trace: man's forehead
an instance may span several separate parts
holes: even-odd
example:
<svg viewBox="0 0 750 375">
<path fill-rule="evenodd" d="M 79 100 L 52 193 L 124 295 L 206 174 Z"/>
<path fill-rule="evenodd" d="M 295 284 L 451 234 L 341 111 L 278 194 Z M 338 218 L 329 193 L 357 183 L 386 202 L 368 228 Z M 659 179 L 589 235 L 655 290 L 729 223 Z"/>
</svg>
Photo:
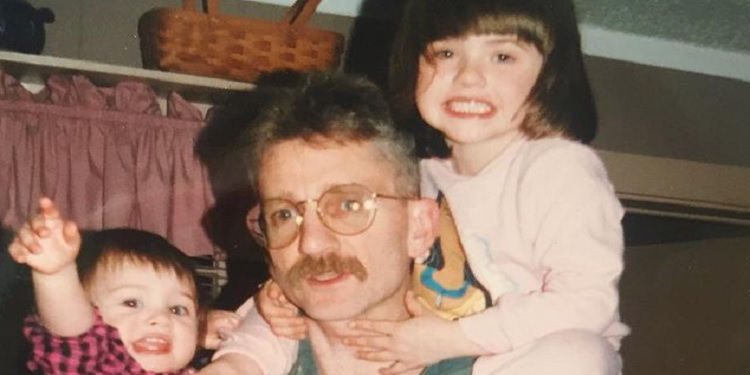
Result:
<svg viewBox="0 0 750 375">
<path fill-rule="evenodd" d="M 384 188 L 389 192 L 396 177 L 389 165 L 382 158 L 377 149 L 367 142 L 334 143 L 330 142 L 323 144 L 317 143 L 311 144 L 301 140 L 279 142 L 267 148 L 264 152 L 259 171 L 259 189 L 262 198 L 282 197 L 300 199 L 315 198 L 324 191 L 335 185 L 358 183 L 380 193 Z"/>
</svg>

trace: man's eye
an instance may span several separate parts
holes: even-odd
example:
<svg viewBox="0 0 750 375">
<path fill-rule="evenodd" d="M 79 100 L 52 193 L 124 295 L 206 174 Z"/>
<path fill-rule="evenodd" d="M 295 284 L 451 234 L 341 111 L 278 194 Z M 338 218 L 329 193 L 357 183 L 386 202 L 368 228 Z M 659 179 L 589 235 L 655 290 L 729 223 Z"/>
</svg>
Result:
<svg viewBox="0 0 750 375">
<path fill-rule="evenodd" d="M 281 209 L 273 212 L 269 215 L 270 222 L 282 222 L 290 220 L 294 218 L 295 216 L 294 212 L 290 209 Z"/>
<path fill-rule="evenodd" d="M 355 212 L 360 210 L 363 209 L 363 205 L 361 201 L 353 199 L 349 199 L 345 200 L 342 200 L 339 206 L 339 210 L 341 211 L 350 212 Z"/>
<path fill-rule="evenodd" d="M 189 311 L 190 311 L 187 307 L 179 305 L 178 305 L 170 307 L 170 311 L 171 313 L 178 316 L 184 316 L 189 315 Z"/>
<path fill-rule="evenodd" d="M 123 305 L 130 308 L 137 308 L 142 306 L 142 304 L 140 301 L 133 299 L 123 300 L 122 305 Z"/>
</svg>

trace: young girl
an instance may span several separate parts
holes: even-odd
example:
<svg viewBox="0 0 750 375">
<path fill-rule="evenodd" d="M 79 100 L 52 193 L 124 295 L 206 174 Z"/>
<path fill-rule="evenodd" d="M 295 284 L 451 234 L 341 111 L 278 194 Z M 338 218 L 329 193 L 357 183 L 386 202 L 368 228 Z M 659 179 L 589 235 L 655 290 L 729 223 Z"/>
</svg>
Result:
<svg viewBox="0 0 750 375">
<path fill-rule="evenodd" d="M 431 157 L 421 163 L 423 194 L 440 200 L 442 208 L 440 241 L 414 270 L 414 292 L 423 306 L 450 320 L 437 320 L 428 313 L 404 323 L 357 322 L 362 330 L 383 336 L 352 339 L 366 359 L 399 361 L 386 373 L 395 373 L 444 358 L 465 355 L 482 356 L 474 365 L 474 373 L 522 374 L 617 374 L 622 366 L 616 351 L 627 329 L 619 320 L 617 283 L 622 270 L 621 208 L 603 166 L 593 150 L 582 144 L 593 139 L 596 127 L 595 111 L 584 67 L 574 8 L 571 0 L 413 0 L 406 7 L 392 57 L 390 77 L 396 106 L 406 117 L 417 112 L 429 128 L 416 131 L 422 140 L 432 141 L 425 147 Z"/>
<path fill-rule="evenodd" d="M 363 358 L 392 364 L 382 374 L 397 374 L 447 358 L 470 355 L 479 357 L 474 366 L 474 374 L 618 374 L 621 370 L 618 345 L 629 330 L 619 320 L 617 284 L 622 270 L 622 210 L 600 160 L 584 143 L 592 140 L 596 129 L 596 115 L 584 67 L 574 7 L 571 0 L 413 0 L 407 3 L 392 56 L 390 81 L 396 108 L 405 119 L 421 118 L 427 126 L 415 126 L 415 134 L 422 140 L 427 158 L 421 164 L 423 194 L 441 201 L 441 238 L 414 268 L 414 294 L 420 305 L 407 300 L 415 316 L 406 322 L 359 321 L 353 324 L 363 335 L 347 340 Z M 276 332 L 298 337 L 302 329 L 289 312 L 261 299 L 260 307 Z"/>
<path fill-rule="evenodd" d="M 195 274 L 190 259 L 160 236 L 134 229 L 112 229 L 99 231 L 86 238 L 79 258 L 80 274 L 75 263 L 82 244 L 81 236 L 75 224 L 63 220 L 51 200 L 43 197 L 39 203 L 39 213 L 18 231 L 9 251 L 14 260 L 31 268 L 38 314 L 28 317 L 23 332 L 32 344 L 32 356 L 27 365 L 34 374 L 177 374 L 194 373 L 187 366 L 195 354 L 198 332 L 198 291 Z"/>
</svg>

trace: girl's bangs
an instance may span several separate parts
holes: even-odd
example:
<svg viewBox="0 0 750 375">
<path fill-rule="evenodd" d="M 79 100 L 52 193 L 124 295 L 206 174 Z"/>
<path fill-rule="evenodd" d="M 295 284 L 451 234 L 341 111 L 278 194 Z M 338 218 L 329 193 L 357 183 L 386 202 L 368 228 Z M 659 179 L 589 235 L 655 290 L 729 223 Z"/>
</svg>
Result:
<svg viewBox="0 0 750 375">
<path fill-rule="evenodd" d="M 545 56 L 549 55 L 553 47 L 553 40 L 550 29 L 542 19 L 529 14 L 507 11 L 485 12 L 481 14 L 473 14 L 469 11 L 465 11 L 458 14 L 454 12 L 437 12 L 431 15 L 428 29 L 433 32 L 422 33 L 424 50 L 433 42 L 449 38 L 458 38 L 469 35 L 485 35 L 489 34 L 516 35 L 520 40 L 533 45 Z"/>
</svg>

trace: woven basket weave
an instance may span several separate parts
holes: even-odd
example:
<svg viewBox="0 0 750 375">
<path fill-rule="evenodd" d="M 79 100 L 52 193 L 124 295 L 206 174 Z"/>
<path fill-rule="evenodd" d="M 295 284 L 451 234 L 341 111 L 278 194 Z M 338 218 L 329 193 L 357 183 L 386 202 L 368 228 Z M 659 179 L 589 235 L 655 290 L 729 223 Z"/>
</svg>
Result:
<svg viewBox="0 0 750 375">
<path fill-rule="evenodd" d="M 139 21 L 139 33 L 143 66 L 147 68 L 252 82 L 262 73 L 279 69 L 308 70 L 323 70 L 336 68 L 340 61 L 344 39 L 342 35 L 334 32 L 305 26 L 321 0 L 297 0 L 286 12 L 283 18 L 277 22 L 266 20 L 219 15 L 218 0 L 207 0 L 207 12 L 196 11 L 194 0 L 183 0 L 182 9 L 168 8 L 153 9 L 145 13 Z"/>
</svg>

